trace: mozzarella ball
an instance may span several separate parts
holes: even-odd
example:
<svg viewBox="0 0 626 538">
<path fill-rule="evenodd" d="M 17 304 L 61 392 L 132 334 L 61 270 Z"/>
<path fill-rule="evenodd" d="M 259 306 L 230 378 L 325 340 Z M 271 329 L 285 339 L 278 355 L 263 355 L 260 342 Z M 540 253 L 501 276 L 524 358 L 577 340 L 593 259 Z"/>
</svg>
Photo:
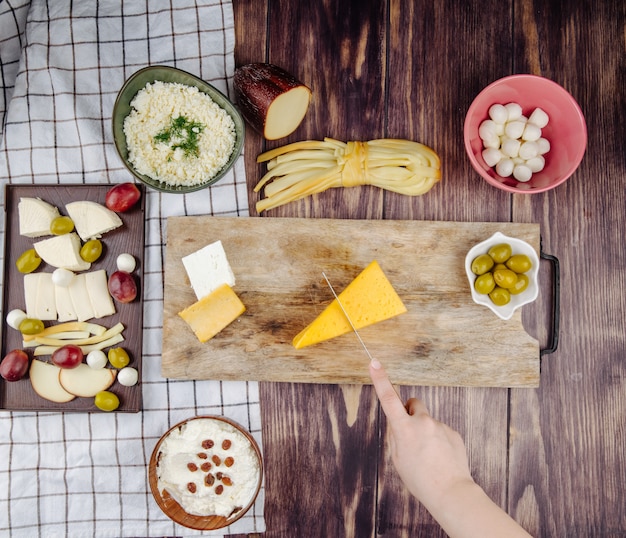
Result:
<svg viewBox="0 0 626 538">
<path fill-rule="evenodd" d="M 536 142 L 530 141 L 526 141 L 520 145 L 519 151 L 519 155 L 522 159 L 527 160 L 536 157 L 538 154 L 538 146 Z"/>
<path fill-rule="evenodd" d="M 542 171 L 545 165 L 545 160 L 543 156 L 539 155 L 535 157 L 527 160 L 526 164 L 530 169 L 532 173 L 536 173 Z"/>
<path fill-rule="evenodd" d="M 520 141 L 516 139 L 511 139 L 507 138 L 502 141 L 501 150 L 503 154 L 509 157 L 513 158 L 518 156 L 521 145 Z"/>
<path fill-rule="evenodd" d="M 497 124 L 504 124 L 508 119 L 508 114 L 507 110 L 504 105 L 499 104 L 495 104 L 490 107 L 488 112 L 491 119 Z"/>
<path fill-rule="evenodd" d="M 536 108 L 531 114 L 528 120 L 530 124 L 531 123 L 539 127 L 539 128 L 543 128 L 547 125 L 549 121 L 549 117 L 545 111 L 540 108 Z"/>
<path fill-rule="evenodd" d="M 6 317 L 6 321 L 9 326 L 15 330 L 19 330 L 19 327 L 23 320 L 27 318 L 26 313 L 19 309 L 15 309 L 8 312 Z"/>
<path fill-rule="evenodd" d="M 522 139 L 526 141 L 534 141 L 538 140 L 541 136 L 541 129 L 537 126 L 531 123 L 527 123 L 522 134 Z"/>
<path fill-rule="evenodd" d="M 522 115 L 522 106 L 517 103 L 511 103 L 505 105 L 508 116 L 506 121 L 513 121 L 519 119 Z"/>
<path fill-rule="evenodd" d="M 75 274 L 71 271 L 67 269 L 63 268 L 57 268 L 52 274 L 52 281 L 56 286 L 63 287 L 68 287 L 71 283 L 74 278 Z"/>
<path fill-rule="evenodd" d="M 509 177 L 512 173 L 514 168 L 514 164 L 512 160 L 507 158 L 504 158 L 498 162 L 496 166 L 496 173 L 502 177 Z"/>
<path fill-rule="evenodd" d="M 493 148 L 488 148 L 482 151 L 482 155 L 485 162 L 489 167 L 493 167 L 501 160 L 503 156 L 499 149 Z"/>
<path fill-rule="evenodd" d="M 487 139 L 483 140 L 483 144 L 484 148 L 500 149 L 501 143 L 500 137 L 496 136 L 498 135 L 493 135 L 493 136 Z"/>
<path fill-rule="evenodd" d="M 128 273 L 132 273 L 136 267 L 136 263 L 135 259 L 132 255 L 127 253 L 123 253 L 118 256 L 116 260 L 116 263 L 118 270 L 123 271 Z"/>
<path fill-rule="evenodd" d="M 538 153 L 539 155 L 543 155 L 548 152 L 549 152 L 551 147 L 550 142 L 546 139 L 542 137 L 537 140 L 538 149 Z"/>
<path fill-rule="evenodd" d="M 496 134 L 496 124 L 491 120 L 485 120 L 480 124 L 478 134 L 482 140 L 487 140 L 493 138 Z"/>
<path fill-rule="evenodd" d="M 125 386 L 132 386 L 138 383 L 138 372 L 135 368 L 131 367 L 124 367 L 119 371 L 117 375 L 117 379 L 119 383 Z"/>
<path fill-rule="evenodd" d="M 93 350 L 88 353 L 86 360 L 87 364 L 93 369 L 101 369 L 105 367 L 108 361 L 107 357 L 103 351 L 99 350 Z"/>
<path fill-rule="evenodd" d="M 521 137 L 524 131 L 526 124 L 522 121 L 511 121 L 506 124 L 505 129 L 505 135 L 509 138 L 513 139 L 517 139 Z"/>
<path fill-rule="evenodd" d="M 513 174 L 515 179 L 521 182 L 526 182 L 530 180 L 532 176 L 532 172 L 530 168 L 526 165 L 522 164 L 519 164 L 514 167 Z"/>
</svg>

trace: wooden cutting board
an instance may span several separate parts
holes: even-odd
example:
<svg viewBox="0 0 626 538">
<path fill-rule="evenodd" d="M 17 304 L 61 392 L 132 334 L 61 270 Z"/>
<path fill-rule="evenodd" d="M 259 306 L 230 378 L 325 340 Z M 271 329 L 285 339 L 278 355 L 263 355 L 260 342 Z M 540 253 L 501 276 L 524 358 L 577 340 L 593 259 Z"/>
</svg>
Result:
<svg viewBox="0 0 626 538">
<path fill-rule="evenodd" d="M 377 260 L 405 304 L 409 312 L 358 331 L 372 354 L 383 363 L 395 384 L 510 387 L 536 387 L 539 383 L 539 343 L 523 329 L 520 308 L 508 322 L 500 319 L 488 309 L 473 302 L 464 268 L 465 253 L 475 244 L 498 232 L 527 241 L 540 253 L 539 224 L 431 222 L 419 221 L 217 217 L 169 217 L 167 225 L 167 248 L 165 265 L 162 376 L 184 379 L 250 380 L 288 382 L 369 384 L 368 359 L 354 334 L 349 334 L 297 351 L 292 345 L 292 338 L 318 315 L 334 298 L 322 275 L 323 270 L 339 294 L 370 261 Z M 244 314 L 210 341 L 201 344 L 177 313 L 196 300 L 181 258 L 217 240 L 221 240 L 237 280 L 234 289 L 248 309 Z"/>
</svg>

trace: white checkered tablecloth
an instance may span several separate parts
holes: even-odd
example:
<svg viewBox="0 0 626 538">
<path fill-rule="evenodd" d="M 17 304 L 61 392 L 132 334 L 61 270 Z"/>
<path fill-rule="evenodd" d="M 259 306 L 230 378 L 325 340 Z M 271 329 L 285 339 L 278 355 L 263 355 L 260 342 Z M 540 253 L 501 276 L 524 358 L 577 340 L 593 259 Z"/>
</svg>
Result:
<svg viewBox="0 0 626 538">
<path fill-rule="evenodd" d="M 221 535 L 264 531 L 264 489 L 247 516 L 222 532 L 201 533 L 176 525 L 161 512 L 150 494 L 147 476 L 147 462 L 158 439 L 173 423 L 198 414 L 220 414 L 234 419 L 252 432 L 261 447 L 261 430 L 258 385 L 250 382 L 178 381 L 161 378 L 160 370 L 163 303 L 163 270 L 167 216 L 205 214 L 247 217 L 248 213 L 244 165 L 241 157 L 232 172 L 212 188 L 188 195 L 168 195 L 148 190 L 146 204 L 146 242 L 144 266 L 143 411 L 139 413 L 0 412 L 0 537 L 123 537 Z M 128 0 L 0 0 L 0 179 L 3 184 L 74 183 L 118 183 L 133 180 L 116 155 L 110 126 L 112 109 L 119 88 L 132 73 L 148 65 L 167 64 L 191 72 L 232 96 L 234 25 L 230 0 L 188 0 L 139 2 Z M 2 247 L 6 242 L 2 221 Z M 4 206 L 4 187 L 0 199 Z"/>
</svg>

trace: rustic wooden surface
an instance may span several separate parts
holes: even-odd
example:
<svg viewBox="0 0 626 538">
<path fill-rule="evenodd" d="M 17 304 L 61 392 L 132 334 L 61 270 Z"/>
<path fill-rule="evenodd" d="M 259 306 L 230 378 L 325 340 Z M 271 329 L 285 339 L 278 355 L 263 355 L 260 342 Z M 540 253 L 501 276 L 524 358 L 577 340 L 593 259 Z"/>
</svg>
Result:
<svg viewBox="0 0 626 538">
<path fill-rule="evenodd" d="M 487 308 L 472 302 L 465 270 L 465 256 L 469 249 L 498 231 L 526 241 L 539 251 L 539 226 L 531 224 L 507 223 L 465 223 L 434 221 L 276 218 L 172 217 L 168 220 L 167 254 L 165 263 L 162 376 L 183 379 L 222 379 L 312 383 L 370 383 L 366 356 L 353 333 L 296 351 L 292 344 L 293 337 L 320 314 L 334 298 L 322 275 L 324 270 L 339 294 L 370 262 L 377 259 L 408 311 L 392 319 L 359 330 L 370 351 L 385 365 L 391 380 L 396 384 L 413 385 L 498 387 L 538 387 L 540 346 L 523 328 L 520 309 L 505 323 Z M 178 313 L 197 300 L 181 260 L 217 239 L 221 240 L 236 278 L 234 289 L 246 307 L 246 312 L 216 337 L 201 344 Z"/>
<path fill-rule="evenodd" d="M 237 41 L 235 62 L 272 61 L 297 75 L 312 87 L 314 98 L 304 123 L 287 141 L 330 136 L 345 140 L 395 136 L 417 140 L 432 146 L 442 158 L 443 181 L 424 197 L 409 199 L 370 188 L 329 192 L 270 212 L 269 216 L 436 220 L 539 222 L 544 250 L 559 257 L 561 270 L 561 331 L 558 351 L 543 358 L 539 389 L 448 388 L 401 387 L 401 395 L 423 397 L 434 416 L 458 430 L 466 440 L 472 473 L 488 494 L 535 536 L 625 536 L 626 460 L 626 386 L 624 361 L 626 305 L 626 254 L 623 247 L 626 159 L 623 142 L 626 137 L 625 3 L 618 0 L 591 2 L 497 0 L 428 2 L 408 0 L 357 1 L 234 0 Z M 276 383 L 261 383 L 266 484 L 266 536 L 444 536 L 429 514 L 405 491 L 391 465 L 385 443 L 385 423 L 370 387 Z M 471 168 L 461 143 L 464 114 L 477 92 L 494 80 L 513 73 L 538 73 L 560 83 L 576 98 L 585 114 L 589 133 L 588 151 L 580 168 L 568 182 L 553 191 L 532 196 L 510 195 L 488 186 Z M 545 293 L 522 313 L 526 328 L 545 345 L 550 297 Z M 252 215 L 257 195 L 251 191 L 264 169 L 255 163 L 256 155 L 270 145 L 248 129 L 246 159 Z"/>
</svg>

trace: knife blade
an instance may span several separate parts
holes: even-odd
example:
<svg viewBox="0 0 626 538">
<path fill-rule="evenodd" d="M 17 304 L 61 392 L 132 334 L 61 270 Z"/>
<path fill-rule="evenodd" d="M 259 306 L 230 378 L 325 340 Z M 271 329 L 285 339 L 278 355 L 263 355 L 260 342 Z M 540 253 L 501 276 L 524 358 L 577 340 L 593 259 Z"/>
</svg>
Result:
<svg viewBox="0 0 626 538">
<path fill-rule="evenodd" d="M 357 338 L 360 343 L 371 361 L 374 360 L 367 347 L 362 339 L 353 322 L 345 309 L 333 287 L 325 273 L 326 272 L 321 272 L 328 285 L 334 297 L 341 309 L 349 324 Z"/>
</svg>

